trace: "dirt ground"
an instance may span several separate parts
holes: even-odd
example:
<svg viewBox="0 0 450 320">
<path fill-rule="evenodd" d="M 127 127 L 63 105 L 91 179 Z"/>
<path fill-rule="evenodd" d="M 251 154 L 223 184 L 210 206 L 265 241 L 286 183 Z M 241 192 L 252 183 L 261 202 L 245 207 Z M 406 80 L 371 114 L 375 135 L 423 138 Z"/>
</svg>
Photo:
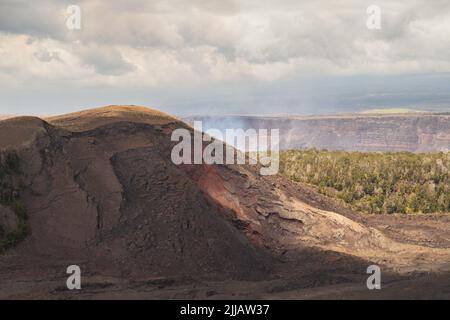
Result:
<svg viewBox="0 0 450 320">
<path fill-rule="evenodd" d="M 382 268 L 381 290 L 368 290 L 366 286 L 367 275 L 366 270 L 370 262 L 337 253 L 305 249 L 279 262 L 269 279 L 251 281 L 230 279 L 215 281 L 192 277 L 175 276 L 171 277 L 135 277 L 131 275 L 104 274 L 98 271 L 99 261 L 90 261 L 89 257 L 75 260 L 51 257 L 24 257 L 19 250 L 2 259 L 0 265 L 0 299 L 450 299 L 450 272 L 408 272 L 400 274 Z M 410 217 L 402 215 L 394 216 L 365 216 L 369 223 L 384 230 L 395 239 L 410 243 L 433 247 L 449 247 L 450 224 L 448 216 L 420 216 Z M 66 280 L 68 276 L 65 272 L 67 266 L 74 263 L 80 265 L 82 272 L 82 290 L 69 291 L 66 287 Z M 110 262 L 104 261 L 105 265 Z"/>
</svg>

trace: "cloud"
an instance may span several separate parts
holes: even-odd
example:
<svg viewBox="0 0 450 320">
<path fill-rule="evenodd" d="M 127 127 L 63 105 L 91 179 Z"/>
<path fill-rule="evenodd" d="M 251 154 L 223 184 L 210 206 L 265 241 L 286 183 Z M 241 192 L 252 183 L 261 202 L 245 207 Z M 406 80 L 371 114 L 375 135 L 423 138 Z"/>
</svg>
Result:
<svg viewBox="0 0 450 320">
<path fill-rule="evenodd" d="M 447 38 L 450 33 L 450 3 L 446 0 L 414 0 L 408 1 L 378 0 L 382 15 L 382 30 L 368 30 L 366 26 L 367 8 L 374 1 L 346 0 L 336 2 L 324 0 L 310 1 L 284 0 L 274 1 L 249 0 L 245 1 L 223 0 L 156 0 L 150 1 L 128 0 L 88 0 L 70 1 L 44 0 L 40 1 L 4 0 L 0 2 L 0 86 L 11 89 L 38 84 L 69 86 L 80 88 L 104 87 L 119 88 L 165 89 L 176 87 L 191 87 L 201 90 L 212 84 L 217 85 L 231 83 L 278 83 L 282 81 L 294 81 L 299 77 L 343 77 L 364 75 L 385 76 L 450 72 L 450 43 Z M 67 5 L 80 5 L 83 25 L 81 30 L 68 30 L 65 22 Z"/>
<path fill-rule="evenodd" d="M 87 46 L 81 47 L 77 51 L 80 58 L 81 58 L 82 64 L 93 68 L 98 73 L 102 75 L 106 75 L 119 76 L 133 71 L 135 67 L 132 63 L 125 61 L 121 53 L 117 49 L 113 48 L 104 47 L 96 46 L 90 45 L 92 46 Z"/>
<path fill-rule="evenodd" d="M 48 37 L 59 39 L 65 38 L 65 31 L 62 27 L 65 21 L 64 11 L 68 4 L 68 1 L 62 1 L 42 0 L 38 2 L 22 0 L 2 0 L 0 3 L 0 31 L 16 34 L 27 34 L 31 36 Z"/>
<path fill-rule="evenodd" d="M 62 62 L 61 58 L 59 57 L 59 53 L 56 51 L 51 51 L 51 52 L 44 48 L 34 52 L 34 56 L 40 61 L 45 62 L 50 62 L 54 60 L 61 62 Z"/>
</svg>

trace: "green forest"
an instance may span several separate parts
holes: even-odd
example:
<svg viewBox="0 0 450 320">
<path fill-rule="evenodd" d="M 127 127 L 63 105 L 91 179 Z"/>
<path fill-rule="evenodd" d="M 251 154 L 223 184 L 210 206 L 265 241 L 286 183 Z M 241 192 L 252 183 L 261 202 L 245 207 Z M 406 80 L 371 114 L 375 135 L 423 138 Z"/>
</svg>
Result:
<svg viewBox="0 0 450 320">
<path fill-rule="evenodd" d="M 20 173 L 20 160 L 16 152 L 0 152 L 0 205 L 12 209 L 18 219 L 17 229 L 7 232 L 0 223 L 0 254 L 26 237 L 28 230 L 26 220 L 27 222 L 27 216 L 25 208 L 19 200 L 19 189 L 16 182 L 14 181 Z"/>
<path fill-rule="evenodd" d="M 340 199 L 357 211 L 372 214 L 386 214 L 401 213 L 405 214 L 420 213 L 450 213 L 450 153 L 417 154 L 404 152 L 394 153 L 372 153 L 313 150 L 291 150 L 280 153 L 280 172 L 291 180 L 316 186 L 319 192 L 332 197 Z"/>
</svg>

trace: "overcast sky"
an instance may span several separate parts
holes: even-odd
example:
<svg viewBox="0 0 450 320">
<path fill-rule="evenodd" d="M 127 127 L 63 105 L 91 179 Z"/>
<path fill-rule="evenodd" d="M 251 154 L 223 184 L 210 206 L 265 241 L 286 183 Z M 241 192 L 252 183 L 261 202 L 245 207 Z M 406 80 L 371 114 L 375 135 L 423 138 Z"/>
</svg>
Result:
<svg viewBox="0 0 450 320">
<path fill-rule="evenodd" d="M 371 1 L 359 0 L 316 0 L 312 1 L 284 0 L 159 0 L 141 1 L 135 0 L 41 1 L 0 0 L 0 114 L 56 114 L 91 107 L 112 104 L 137 104 L 151 106 L 179 115 L 230 113 L 290 113 L 305 114 L 356 111 L 384 107 L 406 107 L 424 110 L 450 110 L 450 0 Z M 81 10 L 81 30 L 70 30 L 66 25 L 68 5 L 78 5 Z M 365 11 L 372 3 L 381 9 L 381 29 L 369 30 L 366 25 L 369 14 Z"/>
</svg>

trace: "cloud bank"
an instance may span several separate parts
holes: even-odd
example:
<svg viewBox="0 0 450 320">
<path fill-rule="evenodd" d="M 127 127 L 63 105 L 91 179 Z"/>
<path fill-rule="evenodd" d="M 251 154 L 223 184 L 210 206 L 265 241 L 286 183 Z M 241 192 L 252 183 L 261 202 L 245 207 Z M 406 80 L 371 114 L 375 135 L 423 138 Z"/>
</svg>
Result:
<svg viewBox="0 0 450 320">
<path fill-rule="evenodd" d="M 97 103 L 88 98 L 94 89 L 103 94 L 119 90 L 131 97 L 147 97 L 152 92 L 155 101 L 170 104 L 182 100 L 182 95 L 201 101 L 202 91 L 230 92 L 236 84 L 240 89 L 234 92 L 241 97 L 261 89 L 289 87 L 298 84 L 301 95 L 294 99 L 307 101 L 308 92 L 303 84 L 309 79 L 347 79 L 357 77 L 385 77 L 389 79 L 409 74 L 413 75 L 446 74 L 450 71 L 450 2 L 438 0 L 432 2 L 423 0 L 399 1 L 386 0 L 372 1 L 348 0 L 338 1 L 298 1 L 292 0 L 270 1 L 197 0 L 107 1 L 94 0 L 84 1 L 40 1 L 4 0 L 0 3 L 0 80 L 1 92 L 7 99 L 0 106 L 0 112 L 5 113 L 12 105 L 24 106 L 27 100 L 23 97 L 24 91 L 37 94 L 42 98 L 52 90 L 78 92 L 84 97 L 76 103 Z M 366 26 L 367 6 L 377 4 L 381 10 L 381 30 L 369 30 Z M 81 30 L 70 30 L 66 27 L 67 7 L 75 4 L 81 8 Z M 274 98 L 284 95 L 275 91 Z M 53 100 L 49 104 L 54 106 L 60 103 Z M 44 108 L 42 112 L 53 112 Z"/>
</svg>

